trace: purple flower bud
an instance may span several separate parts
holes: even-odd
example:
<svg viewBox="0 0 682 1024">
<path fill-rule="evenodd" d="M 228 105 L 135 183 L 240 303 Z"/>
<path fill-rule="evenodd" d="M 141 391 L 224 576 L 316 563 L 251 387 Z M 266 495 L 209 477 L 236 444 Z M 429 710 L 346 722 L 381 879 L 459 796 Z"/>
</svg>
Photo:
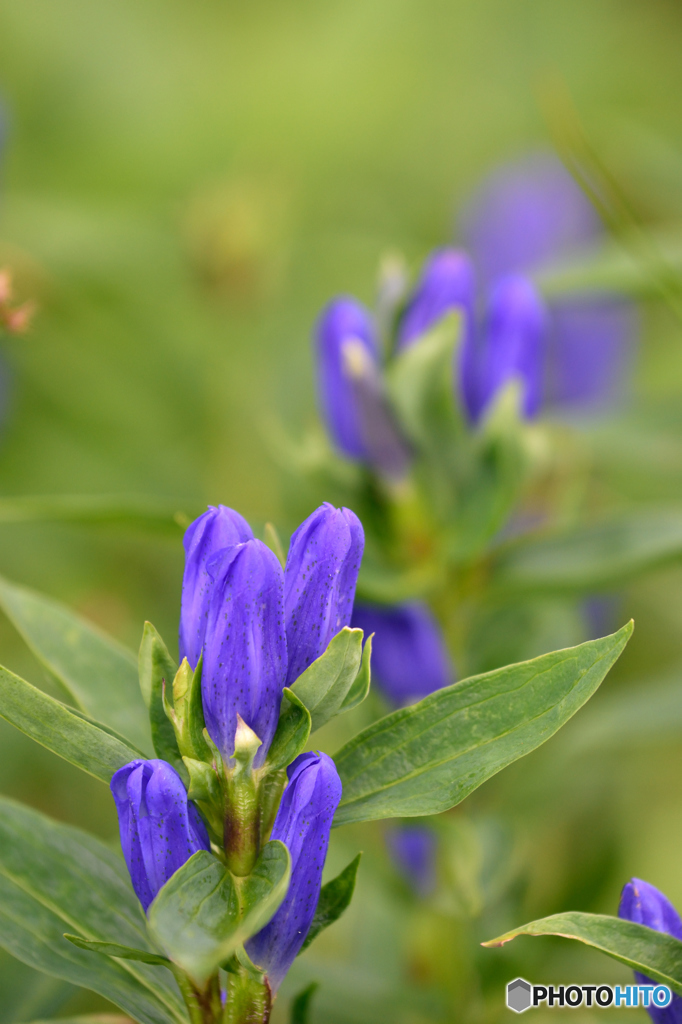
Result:
<svg viewBox="0 0 682 1024">
<path fill-rule="evenodd" d="M 163 760 L 134 760 L 114 773 L 110 785 L 118 815 L 122 849 L 135 892 L 145 911 L 165 883 L 198 850 L 211 850 L 206 828 L 194 804 L 188 800 L 184 785 L 175 770 Z"/>
<path fill-rule="evenodd" d="M 543 306 L 535 288 L 527 279 L 519 275 L 512 275 L 498 280 L 490 295 L 486 321 L 480 347 L 464 364 L 471 375 L 462 388 L 469 416 L 475 423 L 501 389 L 514 378 L 519 378 L 523 386 L 522 409 L 527 418 L 536 415 L 541 405 L 545 356 L 544 347 L 546 320 Z"/>
<path fill-rule="evenodd" d="M 387 831 L 386 840 L 391 859 L 399 872 L 406 879 L 418 896 L 425 897 L 432 893 L 436 884 L 436 863 L 437 841 L 434 832 L 427 827 L 410 825 L 391 828 Z"/>
<path fill-rule="evenodd" d="M 207 612 L 202 672 L 202 694 L 205 722 L 210 736 L 226 761 L 233 757 L 238 713 L 262 742 L 254 762 L 257 767 L 263 762 L 276 729 L 287 666 L 287 650 L 283 608 L 284 582 L 282 569 L 274 553 L 260 541 L 253 539 L 220 551 L 207 561 L 206 570 L 212 582 Z"/>
<path fill-rule="evenodd" d="M 619 917 L 670 935 L 682 941 L 682 920 L 670 901 L 655 886 L 634 877 L 623 889 L 618 912 Z M 682 1024 L 682 997 L 673 993 L 672 1002 L 665 1008 L 650 1006 L 647 1011 L 655 1024 Z M 635 978 L 639 984 L 655 985 L 658 983 L 635 971 Z"/>
<path fill-rule="evenodd" d="M 605 231 L 592 205 L 557 158 L 550 154 L 536 154 L 502 166 L 488 177 L 466 210 L 462 225 L 464 239 L 485 281 L 489 283 L 501 275 L 517 272 L 529 273 L 540 270 L 600 242 Z M 551 303 L 551 324 L 546 401 L 558 407 L 587 410 L 613 405 L 621 395 L 629 375 L 638 328 L 635 304 L 616 296 L 577 295 Z"/>
<path fill-rule="evenodd" d="M 350 622 L 357 579 L 364 548 L 364 532 L 358 517 L 348 508 L 337 509 L 326 501 L 302 523 L 292 536 L 285 569 L 284 596 L 288 658 L 287 686 L 293 683 L 310 664 L 323 653 L 334 635 Z"/>
<path fill-rule="evenodd" d="M 186 555 L 183 582 L 179 637 L 180 660 L 187 656 L 192 668 L 196 668 L 203 647 L 210 592 L 212 581 L 206 570 L 207 561 L 218 551 L 253 538 L 253 534 L 246 520 L 236 511 L 221 505 L 216 508 L 211 506 L 189 526 L 184 535 L 184 544 Z"/>
<path fill-rule="evenodd" d="M 271 839 L 283 841 L 290 851 L 292 866 L 291 879 L 286 897 L 271 921 L 245 945 L 250 958 L 265 971 L 273 991 L 278 988 L 305 940 L 314 916 L 320 892 L 322 873 L 327 851 L 332 820 L 341 797 L 342 787 L 334 762 L 326 753 L 310 752 L 300 755 L 288 768 L 288 781 L 271 835 Z"/>
<path fill-rule="evenodd" d="M 372 671 L 377 684 L 386 697 L 394 704 L 400 706 L 408 705 L 453 682 L 453 671 L 439 625 L 426 604 L 415 602 L 394 606 L 356 605 L 353 612 L 352 626 L 363 629 L 366 637 L 374 633 L 372 652 Z"/>
<path fill-rule="evenodd" d="M 374 328 L 368 311 L 352 297 L 340 297 L 329 303 L 322 312 L 316 328 L 316 346 L 318 373 L 318 393 L 322 411 L 329 433 L 340 450 L 352 459 L 366 459 L 369 455 L 357 404 L 355 390 L 346 364 L 350 354 L 352 360 L 354 349 L 363 355 L 371 366 L 378 366 L 378 351 Z"/>
<path fill-rule="evenodd" d="M 474 272 L 471 262 L 465 253 L 453 249 L 445 248 L 434 252 L 425 264 L 419 281 L 403 312 L 397 332 L 397 346 L 399 350 L 407 346 L 423 334 L 448 312 L 459 308 L 464 310 L 466 332 L 472 323 L 475 294 Z"/>
</svg>

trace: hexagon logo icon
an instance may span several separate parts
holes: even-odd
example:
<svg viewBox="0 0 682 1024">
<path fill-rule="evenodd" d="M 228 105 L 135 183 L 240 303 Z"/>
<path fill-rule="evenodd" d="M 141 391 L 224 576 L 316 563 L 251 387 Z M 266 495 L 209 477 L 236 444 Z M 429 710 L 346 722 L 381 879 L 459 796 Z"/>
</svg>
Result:
<svg viewBox="0 0 682 1024">
<path fill-rule="evenodd" d="M 530 1008 L 532 1001 L 531 993 L 532 989 L 530 983 L 520 978 L 518 978 L 513 981 L 508 983 L 506 993 L 506 1003 L 507 1007 L 517 1013 L 521 1013 Z"/>
</svg>

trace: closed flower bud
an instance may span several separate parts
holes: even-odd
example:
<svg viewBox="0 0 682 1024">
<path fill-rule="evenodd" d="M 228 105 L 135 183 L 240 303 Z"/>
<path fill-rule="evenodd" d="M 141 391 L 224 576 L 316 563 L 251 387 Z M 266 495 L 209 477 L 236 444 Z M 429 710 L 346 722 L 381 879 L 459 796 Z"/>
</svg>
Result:
<svg viewBox="0 0 682 1024">
<path fill-rule="evenodd" d="M 292 536 L 285 569 L 284 594 L 288 656 L 287 686 L 293 683 L 311 663 L 323 653 L 334 635 L 350 623 L 357 579 L 364 548 L 364 532 L 358 517 L 347 508 L 337 509 L 329 503 L 324 503 L 301 524 Z"/>
<path fill-rule="evenodd" d="M 369 314 L 363 306 L 350 297 L 340 297 L 329 303 L 322 313 L 316 328 L 316 345 L 318 380 L 318 392 L 322 413 L 331 437 L 341 452 L 353 459 L 364 460 L 369 455 L 364 436 L 351 377 L 346 366 L 350 346 L 360 347 L 372 366 L 378 366 L 378 351 L 374 328 Z"/>
<path fill-rule="evenodd" d="M 674 907 L 664 895 L 652 885 L 634 877 L 623 889 L 618 912 L 619 917 L 670 935 L 682 942 L 682 920 Z M 682 1020 L 682 997 L 673 993 L 672 1000 L 667 1007 L 648 1006 L 647 1011 L 655 1024 L 680 1024 Z M 654 985 L 659 984 L 639 972 L 635 972 L 635 978 L 639 984 Z"/>
<path fill-rule="evenodd" d="M 473 268 L 467 254 L 454 249 L 444 248 L 434 252 L 426 262 L 417 285 L 402 314 L 397 333 L 397 346 L 399 350 L 409 345 L 426 332 L 440 319 L 453 310 L 462 309 L 465 319 L 465 334 L 471 329 L 475 296 L 475 285 Z"/>
<path fill-rule="evenodd" d="M 168 879 L 197 851 L 211 849 L 206 828 L 197 810 L 188 798 L 183 783 L 174 769 L 163 760 L 135 760 L 118 770 L 113 776 L 110 786 L 118 812 L 121 846 L 135 892 L 145 911 Z"/>
<path fill-rule="evenodd" d="M 475 423 L 502 388 L 515 378 L 522 384 L 522 410 L 526 417 L 536 416 L 541 404 L 545 363 L 544 343 L 546 331 L 546 320 L 543 305 L 536 290 L 529 280 L 519 275 L 510 275 L 497 282 L 490 295 L 486 321 L 478 345 L 471 341 L 469 353 L 462 357 L 466 381 L 463 385 L 463 394 L 469 416 Z"/>
<path fill-rule="evenodd" d="M 210 592 L 212 581 L 206 570 L 207 562 L 219 551 L 233 545 L 243 543 L 253 538 L 253 534 L 246 520 L 236 511 L 221 505 L 216 508 L 211 507 L 191 524 L 185 533 L 184 544 L 186 555 L 183 583 L 179 637 L 180 661 L 186 656 L 192 668 L 196 668 L 203 646 Z"/>
<path fill-rule="evenodd" d="M 352 626 L 363 629 L 365 636 L 374 633 L 372 653 L 372 671 L 377 685 L 390 702 L 398 706 L 410 704 L 451 683 L 454 675 L 439 625 L 426 605 L 417 601 L 396 606 L 356 605 L 353 612 Z"/>
<path fill-rule="evenodd" d="M 276 991 L 302 946 L 313 919 L 320 893 L 322 873 L 327 851 L 332 820 L 341 797 L 342 787 L 334 762 L 328 755 L 320 752 L 309 752 L 300 755 L 287 769 L 288 781 L 270 838 L 282 841 L 288 848 L 291 858 L 291 879 L 286 897 L 271 921 L 245 944 L 249 957 L 266 972 L 271 988 Z"/>
<path fill-rule="evenodd" d="M 276 729 L 287 666 L 287 651 L 283 608 L 284 582 L 282 569 L 275 554 L 259 540 L 252 539 L 220 551 L 207 561 L 206 569 L 210 582 L 202 666 L 202 694 L 205 722 L 209 734 L 226 762 L 233 758 L 238 714 L 262 742 L 254 761 L 257 768 L 264 759 Z"/>
</svg>

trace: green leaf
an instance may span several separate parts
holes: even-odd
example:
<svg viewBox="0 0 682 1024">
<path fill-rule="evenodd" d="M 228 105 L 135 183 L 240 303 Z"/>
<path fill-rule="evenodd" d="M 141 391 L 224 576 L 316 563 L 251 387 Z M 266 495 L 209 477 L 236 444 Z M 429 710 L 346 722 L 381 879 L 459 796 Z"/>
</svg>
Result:
<svg viewBox="0 0 682 1024">
<path fill-rule="evenodd" d="M 576 912 L 555 915 L 528 923 L 482 944 L 487 947 L 501 946 L 520 935 L 554 935 L 577 940 L 595 948 L 637 971 L 667 986 L 682 995 L 682 942 L 664 933 L 656 931 L 637 923 L 606 915 L 598 915 Z"/>
<path fill-rule="evenodd" d="M 164 956 L 110 942 L 104 942 L 88 940 L 76 935 L 64 932 L 64 938 L 80 948 L 97 953 L 106 955 L 170 968 L 170 961 Z"/>
<path fill-rule="evenodd" d="M 108 783 L 116 770 L 131 761 L 145 756 L 110 730 L 84 716 L 82 712 L 68 707 L 4 668 L 0 665 L 0 716 L 40 744 L 101 781 Z"/>
<path fill-rule="evenodd" d="M 179 504 L 164 504 L 155 499 L 139 495 L 43 495 L 37 496 L 22 496 L 0 499 L 0 523 L 55 522 L 74 522 L 94 524 L 120 524 L 167 532 L 175 537 L 189 525 L 190 519 L 185 512 L 179 510 Z"/>
<path fill-rule="evenodd" d="M 290 875 L 290 857 L 286 846 L 277 840 L 265 844 L 251 875 L 237 881 L 218 860 L 205 850 L 197 852 L 177 871 L 159 892 L 148 911 L 149 932 L 173 961 L 184 970 L 200 985 L 251 936 L 261 929 L 272 917 L 286 894 Z"/>
<path fill-rule="evenodd" d="M 267 756 L 266 767 L 268 771 L 277 771 L 287 767 L 304 749 L 311 731 L 311 715 L 307 707 L 292 689 L 285 687 L 283 693 L 286 703 L 281 713 L 275 734 Z"/>
<path fill-rule="evenodd" d="M 387 371 L 387 382 L 390 396 L 408 438 L 424 451 L 435 451 L 448 458 L 448 450 L 454 441 L 462 435 L 465 429 L 461 413 L 456 404 L 453 371 L 455 352 L 461 333 L 461 315 L 451 312 L 417 341 L 401 351 L 391 363 Z"/>
<path fill-rule="evenodd" d="M 372 642 L 374 634 L 370 634 L 365 642 L 360 669 L 340 708 L 338 713 L 344 713 L 353 709 L 363 702 L 369 694 L 371 682 L 371 660 Z"/>
<path fill-rule="evenodd" d="M 356 678 L 361 664 L 363 631 L 345 627 L 333 637 L 324 653 L 312 663 L 291 687 L 296 696 L 303 702 L 310 712 L 312 721 L 312 731 L 317 730 L 337 714 Z"/>
<path fill-rule="evenodd" d="M 151 749 L 148 719 L 139 687 L 136 660 L 132 653 L 59 602 L 0 578 L 0 606 L 37 657 L 63 686 L 79 708 L 93 718 L 109 726 L 130 740 L 132 744 L 149 754 Z"/>
<path fill-rule="evenodd" d="M 83 1015 L 36 1020 L 32 1021 L 31 1024 L 130 1024 L 130 1017 L 113 1014 L 86 1014 Z"/>
<path fill-rule="evenodd" d="M 619 656 L 633 631 L 631 622 L 615 634 L 464 680 L 431 694 L 416 705 L 396 711 L 361 732 L 338 752 L 334 759 L 343 785 L 343 795 L 333 824 L 338 825 L 395 816 L 416 816 L 438 813 L 456 805 L 489 777 L 549 739 L 592 695 Z"/>
<path fill-rule="evenodd" d="M 628 513 L 619 517 L 544 538 L 520 541 L 503 549 L 493 562 L 491 581 L 493 587 L 504 592 L 556 593 L 579 593 L 612 588 L 655 568 L 682 559 L 682 511 L 671 509 L 650 509 Z"/>
<path fill-rule="evenodd" d="M 319 987 L 319 983 L 312 982 L 293 998 L 291 1006 L 290 1024 L 308 1024 L 309 1018 L 309 1014 L 312 998 Z"/>
<path fill-rule="evenodd" d="M 322 887 L 314 917 L 307 935 L 299 953 L 303 952 L 312 942 L 320 932 L 335 922 L 347 908 L 351 902 L 355 887 L 358 869 L 362 855 L 360 852 L 338 876 Z"/>
<path fill-rule="evenodd" d="M 152 741 L 157 757 L 167 761 L 186 779 L 186 773 L 179 750 L 174 727 L 166 713 L 163 702 L 164 682 L 167 693 L 171 694 L 173 683 L 178 667 L 170 655 L 162 639 L 152 624 L 146 621 L 138 657 L 138 668 L 140 689 L 149 712 Z"/>
<path fill-rule="evenodd" d="M 142 1024 L 186 1024 L 186 1014 L 172 975 L 146 964 L 94 956 L 63 939 L 65 930 L 95 941 L 114 941 L 118 944 L 155 953 L 149 946 L 144 917 L 131 887 L 124 861 L 100 841 L 82 831 L 50 820 L 40 813 L 0 797 L 0 945 L 17 958 L 35 969 L 101 994 Z"/>
</svg>

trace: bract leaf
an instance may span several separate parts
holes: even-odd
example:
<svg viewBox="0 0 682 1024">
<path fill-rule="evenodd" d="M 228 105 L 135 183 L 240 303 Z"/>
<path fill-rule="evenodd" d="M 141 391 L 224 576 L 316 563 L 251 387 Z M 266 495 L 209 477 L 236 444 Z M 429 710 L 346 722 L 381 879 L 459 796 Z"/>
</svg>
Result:
<svg viewBox="0 0 682 1024">
<path fill-rule="evenodd" d="M 312 663 L 290 688 L 310 711 L 313 731 L 318 729 L 338 713 L 361 667 L 363 630 L 345 627 L 333 637 L 324 653 Z"/>
<path fill-rule="evenodd" d="M 340 708 L 338 713 L 344 713 L 353 709 L 363 702 L 369 694 L 371 682 L 371 661 L 372 641 L 374 634 L 371 634 L 365 642 L 360 669 Z"/>
<path fill-rule="evenodd" d="M 307 935 L 299 953 L 304 951 L 312 942 L 320 932 L 336 921 L 349 906 L 354 892 L 358 869 L 362 855 L 360 852 L 343 870 L 338 876 L 322 887 L 314 917 Z"/>
<path fill-rule="evenodd" d="M 164 709 L 163 702 L 163 688 L 165 683 L 167 693 L 171 691 L 177 668 L 162 639 L 152 624 L 146 621 L 138 657 L 138 668 L 140 688 L 145 702 L 148 708 L 152 740 L 156 756 L 170 763 L 186 781 L 186 771 L 179 751 L 174 728 Z"/>
<path fill-rule="evenodd" d="M 303 750 L 311 731 L 311 714 L 303 702 L 292 689 L 285 687 L 283 693 L 286 702 L 279 719 L 276 732 L 269 750 L 265 766 L 268 771 L 277 771 L 287 767 Z"/>
<path fill-rule="evenodd" d="M 80 948 L 97 953 L 124 959 L 132 960 L 154 965 L 166 966 L 170 969 L 170 961 L 162 955 L 114 943 L 89 940 L 69 933 L 64 933 L 64 938 Z"/>
</svg>

